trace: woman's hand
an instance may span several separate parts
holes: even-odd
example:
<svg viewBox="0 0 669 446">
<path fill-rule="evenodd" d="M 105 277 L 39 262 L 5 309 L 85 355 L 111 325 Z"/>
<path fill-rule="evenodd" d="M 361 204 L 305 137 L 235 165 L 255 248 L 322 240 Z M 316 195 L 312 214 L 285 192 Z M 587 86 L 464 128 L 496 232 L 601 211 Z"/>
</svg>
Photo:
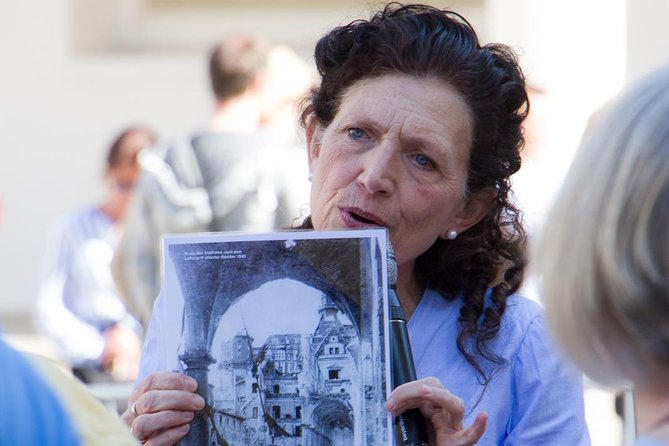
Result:
<svg viewBox="0 0 669 446">
<path fill-rule="evenodd" d="M 197 389 L 197 382 L 190 377 L 181 374 L 169 372 L 161 372 L 151 374 L 145 378 L 139 388 L 132 392 L 128 402 L 128 408 L 121 417 L 130 426 L 132 435 L 144 444 L 152 446 L 173 445 L 187 434 L 190 428 L 189 422 L 195 417 L 195 412 L 204 408 L 205 402 L 201 396 L 195 393 Z"/>
<path fill-rule="evenodd" d="M 431 445 L 442 446 L 468 446 L 476 444 L 486 430 L 487 413 L 483 412 L 478 414 L 473 424 L 464 430 L 462 423 L 464 416 L 464 404 L 462 400 L 449 392 L 437 378 L 431 377 L 404 384 L 396 388 L 391 394 L 386 404 L 386 408 L 395 416 L 409 409 L 418 408 L 426 420 L 428 433 Z"/>
</svg>

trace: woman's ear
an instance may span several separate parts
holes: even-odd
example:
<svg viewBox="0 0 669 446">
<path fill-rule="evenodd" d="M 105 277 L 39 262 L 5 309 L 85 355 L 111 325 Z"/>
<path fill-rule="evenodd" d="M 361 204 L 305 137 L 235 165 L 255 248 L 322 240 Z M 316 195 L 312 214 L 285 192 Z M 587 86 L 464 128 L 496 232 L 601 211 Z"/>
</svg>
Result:
<svg viewBox="0 0 669 446">
<path fill-rule="evenodd" d="M 456 214 L 452 220 L 449 227 L 445 228 L 440 235 L 442 239 L 449 239 L 449 231 L 455 230 L 457 234 L 462 233 L 482 220 L 490 211 L 497 196 L 495 189 L 491 187 L 473 193 L 467 198 L 462 207 Z"/>
<path fill-rule="evenodd" d="M 309 170 L 312 170 L 320 152 L 320 143 L 323 131 L 323 128 L 316 116 L 312 114 L 308 118 L 306 126 L 306 138 L 308 153 Z"/>
</svg>

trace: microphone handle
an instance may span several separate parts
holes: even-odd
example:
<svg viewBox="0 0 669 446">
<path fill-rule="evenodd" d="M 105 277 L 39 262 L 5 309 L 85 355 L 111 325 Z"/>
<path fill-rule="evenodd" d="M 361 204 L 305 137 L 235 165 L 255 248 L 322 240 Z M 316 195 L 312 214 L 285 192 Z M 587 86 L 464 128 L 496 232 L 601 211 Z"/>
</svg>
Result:
<svg viewBox="0 0 669 446">
<path fill-rule="evenodd" d="M 405 319 L 392 317 L 389 322 L 389 334 L 391 351 L 392 389 L 402 384 L 416 380 L 416 374 Z M 409 409 L 395 418 L 395 434 L 398 446 L 428 446 L 428 441 L 424 418 L 418 409 Z M 395 292 L 391 289 L 391 293 Z"/>
</svg>

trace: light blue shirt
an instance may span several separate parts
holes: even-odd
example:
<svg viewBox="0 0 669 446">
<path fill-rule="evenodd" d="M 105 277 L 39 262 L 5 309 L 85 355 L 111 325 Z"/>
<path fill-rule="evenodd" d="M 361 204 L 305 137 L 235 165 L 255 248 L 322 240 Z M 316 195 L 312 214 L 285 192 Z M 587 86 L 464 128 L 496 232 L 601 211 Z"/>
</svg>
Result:
<svg viewBox="0 0 669 446">
<path fill-rule="evenodd" d="M 21 354 L 16 352 L 0 339 L 0 446 L 10 446 L 14 445 L 31 446 L 57 445 L 62 446 L 78 446 L 80 443 L 78 435 L 68 415 L 63 408 L 55 394 Z"/>
<path fill-rule="evenodd" d="M 546 330 L 541 308 L 534 302 L 516 295 L 509 298 L 498 335 L 491 343 L 491 350 L 507 362 L 497 370 L 482 396 L 483 388 L 474 369 L 457 349 L 456 343 L 459 314 L 462 300 L 447 301 L 436 292 L 428 289 L 408 323 L 418 378 L 436 376 L 450 392 L 464 400 L 466 408 L 465 426 L 470 426 L 478 412 L 485 411 L 489 414 L 486 431 L 477 445 L 531 446 L 546 445 L 565 446 L 582 446 L 591 444 L 584 417 L 582 379 L 579 373 L 560 359 Z"/>
</svg>

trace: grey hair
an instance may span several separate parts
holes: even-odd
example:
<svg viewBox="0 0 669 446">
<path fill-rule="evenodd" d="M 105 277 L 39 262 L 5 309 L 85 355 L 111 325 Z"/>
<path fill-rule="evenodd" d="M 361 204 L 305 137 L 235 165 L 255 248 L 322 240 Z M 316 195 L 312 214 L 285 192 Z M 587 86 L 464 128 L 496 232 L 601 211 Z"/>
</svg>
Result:
<svg viewBox="0 0 669 446">
<path fill-rule="evenodd" d="M 669 371 L 669 65 L 633 84 L 596 116 L 587 131 L 549 215 L 535 254 L 538 270 L 542 278 L 542 290 L 551 329 L 573 359 L 590 377 L 604 384 L 620 385 L 650 381 Z"/>
</svg>

